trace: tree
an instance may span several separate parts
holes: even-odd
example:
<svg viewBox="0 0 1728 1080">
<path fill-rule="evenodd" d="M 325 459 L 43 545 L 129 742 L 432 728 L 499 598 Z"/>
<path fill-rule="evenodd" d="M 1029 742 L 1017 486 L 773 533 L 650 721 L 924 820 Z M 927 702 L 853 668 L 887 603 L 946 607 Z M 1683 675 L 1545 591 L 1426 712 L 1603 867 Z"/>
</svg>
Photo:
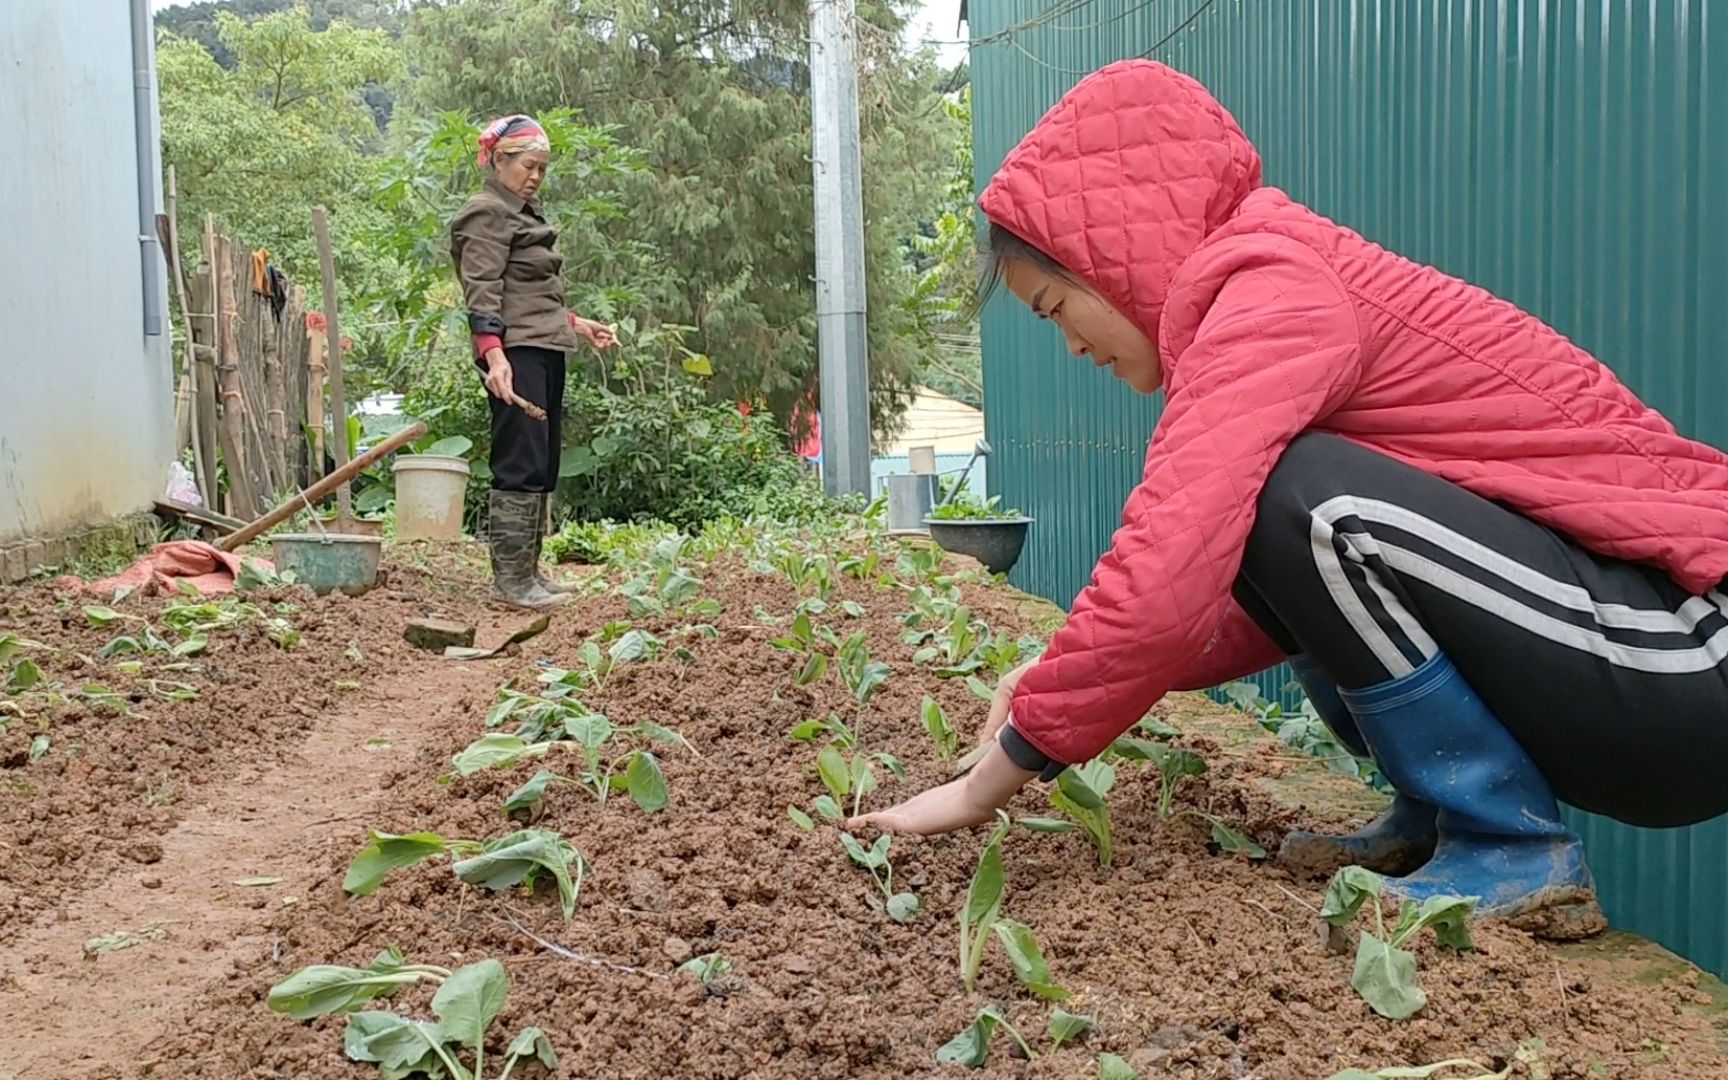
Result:
<svg viewBox="0 0 1728 1080">
<path fill-rule="evenodd" d="M 975 407 L 983 407 L 982 370 L 976 302 L 979 259 L 974 201 L 970 86 L 942 106 L 960 126 L 961 134 L 944 191 L 942 209 L 924 231 L 910 239 L 918 271 L 917 282 L 906 299 L 917 339 L 925 350 L 924 384 Z"/>
<path fill-rule="evenodd" d="M 618 179 L 617 196 L 629 213 L 599 225 L 595 235 L 565 237 L 572 266 L 601 261 L 602 251 L 641 248 L 660 252 L 662 265 L 636 280 L 618 281 L 661 321 L 689 326 L 688 345 L 714 360 L 713 392 L 732 398 L 764 398 L 783 419 L 814 386 L 816 375 L 812 193 L 805 0 L 621 0 L 603 13 L 557 0 L 470 0 L 415 8 L 403 35 L 414 76 L 399 99 L 399 110 L 420 118 L 453 110 L 481 117 L 575 106 L 585 123 L 622 131 L 642 153 L 648 168 Z M 923 364 L 904 299 L 917 282 L 905 243 L 939 204 L 943 179 L 927 166 L 950 155 L 960 128 L 935 97 L 941 73 L 928 54 L 907 56 L 898 45 L 901 18 L 894 6 L 868 7 L 860 25 L 873 410 L 889 421 L 902 409 Z M 593 313 L 608 317 L 623 309 L 602 304 Z"/>
<path fill-rule="evenodd" d="M 311 237 L 311 208 L 319 202 L 331 208 L 350 296 L 378 290 L 396 271 L 355 242 L 371 217 L 379 213 L 368 198 L 374 163 L 366 154 L 381 140 L 373 115 L 362 96 L 363 88 L 390 80 L 400 69 L 399 51 L 383 31 L 357 29 L 339 22 L 315 32 L 304 9 L 269 14 L 248 23 L 226 10 L 215 13 L 215 30 L 234 63 L 226 69 L 198 42 L 162 31 L 158 47 L 164 160 L 177 168 L 183 236 L 196 237 L 208 212 L 220 228 L 265 249 L 299 281 L 317 280 L 317 262 Z"/>
</svg>

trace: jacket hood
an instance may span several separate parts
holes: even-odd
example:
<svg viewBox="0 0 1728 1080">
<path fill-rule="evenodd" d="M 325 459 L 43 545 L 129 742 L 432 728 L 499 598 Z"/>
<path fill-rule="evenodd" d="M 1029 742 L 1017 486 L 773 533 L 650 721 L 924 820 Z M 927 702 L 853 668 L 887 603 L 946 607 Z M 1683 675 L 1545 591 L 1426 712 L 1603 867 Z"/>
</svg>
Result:
<svg viewBox="0 0 1728 1080">
<path fill-rule="evenodd" d="M 984 214 L 1066 266 L 1157 340 L 1159 318 L 1169 286 L 1178 268 L 1262 181 L 1260 155 L 1225 108 L 1198 82 L 1164 65 L 1144 59 L 1116 62 L 1088 75 L 1059 100 L 1009 154 L 979 199 Z"/>
</svg>

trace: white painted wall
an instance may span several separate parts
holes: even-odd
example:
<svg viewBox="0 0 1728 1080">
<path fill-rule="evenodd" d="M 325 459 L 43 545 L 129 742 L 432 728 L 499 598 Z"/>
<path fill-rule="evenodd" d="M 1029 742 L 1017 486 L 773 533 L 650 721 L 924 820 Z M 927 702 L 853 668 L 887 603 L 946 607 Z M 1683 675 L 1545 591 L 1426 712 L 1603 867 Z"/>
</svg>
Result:
<svg viewBox="0 0 1728 1080">
<path fill-rule="evenodd" d="M 172 382 L 165 298 L 163 336 L 145 337 L 137 207 L 130 18 L 127 0 L 0 0 L 0 145 L 7 159 L 0 171 L 0 543 L 26 536 L 49 536 L 146 508 L 162 493 L 174 449 Z M 159 145 L 143 148 L 160 176 Z"/>
</svg>

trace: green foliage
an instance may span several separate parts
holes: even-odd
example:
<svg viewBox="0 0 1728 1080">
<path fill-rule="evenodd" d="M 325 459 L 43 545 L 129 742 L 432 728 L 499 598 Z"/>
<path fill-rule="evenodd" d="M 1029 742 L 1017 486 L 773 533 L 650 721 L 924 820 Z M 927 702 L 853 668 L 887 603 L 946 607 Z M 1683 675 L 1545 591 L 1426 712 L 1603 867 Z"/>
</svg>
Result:
<svg viewBox="0 0 1728 1080">
<path fill-rule="evenodd" d="M 1381 902 L 1385 879 L 1357 865 L 1342 868 L 1328 884 L 1320 916 L 1333 927 L 1344 928 L 1351 924 L 1366 905 L 1372 905 L 1377 933 L 1361 932 L 1351 984 L 1378 1014 L 1392 1020 L 1406 1019 L 1422 1009 L 1427 999 L 1418 982 L 1415 955 L 1401 947 L 1425 927 L 1431 928 L 1441 945 L 1460 952 L 1473 948 L 1468 922 L 1478 897 L 1435 896 L 1419 904 L 1408 902 L 1401 903 L 1399 920 L 1388 935 Z"/>
<path fill-rule="evenodd" d="M 1051 1000 L 1066 1000 L 1068 993 L 1054 983 L 1033 931 L 1023 924 L 1003 918 L 1001 912 L 1005 886 L 1001 846 L 1012 824 L 1005 813 L 998 811 L 998 823 L 987 839 L 969 887 L 965 904 L 960 913 L 959 960 L 962 982 L 969 993 L 974 990 L 985 947 L 992 936 L 1002 945 L 1020 982 L 1035 995 Z"/>
<path fill-rule="evenodd" d="M 873 880 L 884 896 L 886 911 L 895 922 L 904 923 L 910 921 L 920 909 L 921 904 L 917 896 L 909 892 L 895 892 L 892 866 L 889 856 L 891 837 L 885 833 L 879 836 L 870 848 L 866 848 L 850 833 L 842 833 L 840 837 L 842 846 L 853 862 L 869 871 Z"/>
<path fill-rule="evenodd" d="M 429 965 L 404 965 L 402 954 L 392 947 L 365 970 L 319 965 L 300 970 L 271 989 L 267 999 L 270 1009 L 303 1021 L 321 1016 L 348 1014 L 343 1046 L 350 1060 L 378 1065 L 384 1080 L 402 1080 L 417 1075 L 475 1080 L 488 1080 L 485 1049 L 492 1026 L 508 1000 L 509 978 L 501 962 L 490 958 L 452 971 Z M 357 1011 L 367 1002 L 423 980 L 439 985 L 430 1005 L 437 1022 L 415 1021 L 384 1010 Z M 537 1061 L 548 1069 L 556 1069 L 558 1059 L 543 1030 L 532 1027 L 522 1030 L 507 1046 L 504 1063 L 494 1080 L 506 1080 L 522 1061 Z M 471 1055 L 471 1070 L 460 1062 L 463 1049 Z"/>
<path fill-rule="evenodd" d="M 395 272 L 390 260 L 361 239 L 381 216 L 367 195 L 374 187 L 375 162 L 369 155 L 381 141 L 377 120 L 364 96 L 367 88 L 389 81 L 403 70 L 400 52 L 383 31 L 358 29 L 339 21 L 314 31 L 305 9 L 287 9 L 247 21 L 224 9 L 208 24 L 232 64 L 224 67 L 201 43 L 162 30 L 157 50 L 164 162 L 175 167 L 180 194 L 179 221 L 183 257 L 193 262 L 205 214 L 213 215 L 217 227 L 252 248 L 264 247 L 299 282 L 316 282 L 318 265 L 312 240 L 311 209 L 319 203 L 329 207 L 346 300 L 386 290 Z"/>
<path fill-rule="evenodd" d="M 1226 684 L 1220 689 L 1229 703 L 1255 717 L 1261 726 L 1292 748 L 1318 759 L 1331 771 L 1361 779 L 1382 790 L 1390 790 L 1390 786 L 1370 759 L 1357 757 L 1337 740 L 1318 714 L 1311 700 L 1304 696 L 1294 711 L 1285 710 L 1281 704 L 1264 698 L 1255 684 L 1243 680 Z M 1289 688 L 1301 691 L 1300 683 L 1291 683 Z"/>
<path fill-rule="evenodd" d="M 785 0 L 746 4 L 725 0 L 625 1 L 609 6 L 604 19 L 561 0 L 471 0 L 415 8 L 404 37 L 415 76 L 405 92 L 403 110 L 424 116 L 452 109 L 478 116 L 524 111 L 539 115 L 578 101 L 588 122 L 628 132 L 652 167 L 619 179 L 618 196 L 631 211 L 588 234 L 564 237 L 573 277 L 627 287 L 664 321 L 691 326 L 690 346 L 713 360 L 716 397 L 766 401 L 785 420 L 814 379 L 813 242 L 805 4 Z M 933 214 L 947 177 L 928 169 L 929 161 L 949 159 L 965 126 L 937 104 L 934 90 L 944 77 L 927 58 L 905 56 L 897 42 L 900 16 L 888 5 L 860 14 L 881 29 L 869 34 L 861 119 L 866 187 L 868 300 L 873 410 L 890 419 L 904 403 L 923 361 L 901 301 L 915 279 L 904 241 Z M 608 251 L 656 251 L 657 264 L 609 263 Z M 623 307 L 594 309 L 602 315 L 629 315 Z"/>
<path fill-rule="evenodd" d="M 992 1006 L 981 1010 L 974 1022 L 935 1052 L 938 1063 L 962 1064 L 970 1068 L 980 1068 L 987 1062 L 990 1041 L 998 1029 L 1009 1034 L 1027 1059 L 1037 1057 L 1023 1036 Z"/>
<path fill-rule="evenodd" d="M 999 508 L 1000 496 L 993 496 L 981 501 L 968 490 L 962 492 L 951 502 L 933 508 L 928 516 L 933 520 L 944 521 L 975 520 L 1017 520 L 1024 515 L 1017 509 L 1003 509 Z"/>
<path fill-rule="evenodd" d="M 566 443 L 559 489 L 559 511 L 579 520 L 661 520 L 684 529 L 722 518 L 763 518 L 796 523 L 808 522 L 836 512 L 800 461 L 787 450 L 774 426 L 762 418 L 744 418 L 732 405 L 707 401 L 703 388 L 689 376 L 666 369 L 655 387 L 640 366 L 621 360 L 614 369 L 627 375 L 615 388 L 610 381 L 585 383 L 572 388 L 566 406 Z"/>
</svg>

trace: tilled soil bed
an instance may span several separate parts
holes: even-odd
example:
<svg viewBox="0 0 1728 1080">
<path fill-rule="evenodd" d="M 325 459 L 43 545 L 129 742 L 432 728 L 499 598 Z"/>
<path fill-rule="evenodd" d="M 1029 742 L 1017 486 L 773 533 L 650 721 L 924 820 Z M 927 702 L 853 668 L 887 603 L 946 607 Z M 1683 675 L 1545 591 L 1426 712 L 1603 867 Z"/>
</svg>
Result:
<svg viewBox="0 0 1728 1080">
<path fill-rule="evenodd" d="M 342 1018 L 297 1023 L 265 1008 L 269 987 L 308 964 L 364 965 L 392 945 L 416 962 L 455 967 L 491 956 L 504 962 L 512 984 L 488 1060 L 524 1025 L 544 1028 L 568 1077 L 796 1080 L 946 1076 L 1092 1078 L 1102 1051 L 1121 1055 L 1144 1077 L 1319 1080 L 1352 1065 L 1367 1069 L 1470 1057 L 1520 1078 L 1728 1076 L 1694 973 L 1637 987 L 1505 927 L 1478 925 L 1475 952 L 1447 952 L 1426 933 L 1414 942 L 1428 1005 L 1412 1020 L 1379 1018 L 1349 986 L 1353 957 L 1326 950 L 1316 916 L 1324 883 L 1293 878 L 1274 864 L 1222 853 L 1193 819 L 1159 820 L 1155 770 L 1123 767 L 1109 800 L 1116 858 L 1104 869 L 1084 835 L 1012 832 L 1005 843 L 1005 914 L 1037 932 L 1054 980 L 1074 995 L 1063 1007 L 1098 1022 L 1085 1039 L 1050 1054 L 1045 1030 L 1053 1007 L 1021 989 L 1000 947 L 991 943 L 976 993 L 964 993 L 956 970 L 957 921 L 983 832 L 892 841 L 895 883 L 918 894 L 922 910 L 905 925 L 890 919 L 872 877 L 849 859 L 832 824 L 805 831 L 787 813 L 821 796 L 816 744 L 787 737 L 794 724 L 835 713 L 860 730 L 863 746 L 904 762 L 904 780 L 886 772 L 865 805 L 883 807 L 948 775 L 919 719 L 926 694 L 940 702 L 965 743 L 987 710 L 961 678 L 939 679 L 903 637 L 910 594 L 899 583 L 842 578 L 813 623 L 868 634 L 869 656 L 892 668 L 862 715 L 835 672 L 796 686 L 805 659 L 773 645 L 810 591 L 754 562 L 731 558 L 692 569 L 720 613 L 629 620 L 667 642 L 659 657 L 621 665 L 580 699 L 618 725 L 659 724 L 677 730 L 691 748 L 655 747 L 672 797 L 663 811 L 645 814 L 621 791 L 604 805 L 576 786 L 551 787 L 536 827 L 560 831 L 592 863 L 573 920 L 563 920 L 555 893 L 486 892 L 458 883 L 444 858 L 392 873 L 374 896 L 348 897 L 342 875 L 370 829 L 486 840 L 520 828 L 502 812 L 503 801 L 541 767 L 579 773 L 578 755 L 564 746 L 543 758 L 455 777 L 450 759 L 481 734 L 492 699 L 399 703 L 430 715 L 421 751 L 386 775 L 372 820 L 306 839 L 323 870 L 293 905 L 262 915 L 272 942 L 219 978 L 148 1053 L 148 1076 L 334 1080 L 378 1075 L 344 1058 Z M 1198 696 L 1174 695 L 1157 713 L 1211 768 L 1181 788 L 1177 806 L 1204 809 L 1273 850 L 1286 830 L 1322 820 L 1274 794 L 1276 777 L 1314 767 Z M 255 677 L 292 703 L 340 669 L 348 636 L 393 637 L 407 601 L 308 603 L 302 609 L 357 628 L 290 662 L 254 645 Z M 586 640 L 630 618 L 625 599 L 609 591 L 566 609 L 497 676 L 530 693 L 547 667 L 575 668 Z M 999 1034 L 982 1070 L 936 1064 L 934 1052 L 993 1003 L 1032 1044 L 1038 1058 L 1024 1061 Z M 992 628 L 1009 636 L 1048 630 L 1015 593 L 968 583 L 967 599 Z M 124 821 L 63 809 L 96 833 L 79 848 L 135 845 L 157 825 L 139 809 Z M 100 804 L 95 753 L 51 782 L 70 808 Z M 260 712 L 213 741 L 291 739 L 291 709 Z M 720 952 L 732 968 L 709 988 L 678 968 L 689 958 Z M 412 987 L 387 1007 L 427 1019 L 430 988 Z M 1012 810 L 1050 816 L 1044 785 L 1031 785 Z M 66 883 L 49 872 L 13 885 L 27 893 Z M 100 643 L 72 622 L 63 628 L 86 648 Z"/>
</svg>

